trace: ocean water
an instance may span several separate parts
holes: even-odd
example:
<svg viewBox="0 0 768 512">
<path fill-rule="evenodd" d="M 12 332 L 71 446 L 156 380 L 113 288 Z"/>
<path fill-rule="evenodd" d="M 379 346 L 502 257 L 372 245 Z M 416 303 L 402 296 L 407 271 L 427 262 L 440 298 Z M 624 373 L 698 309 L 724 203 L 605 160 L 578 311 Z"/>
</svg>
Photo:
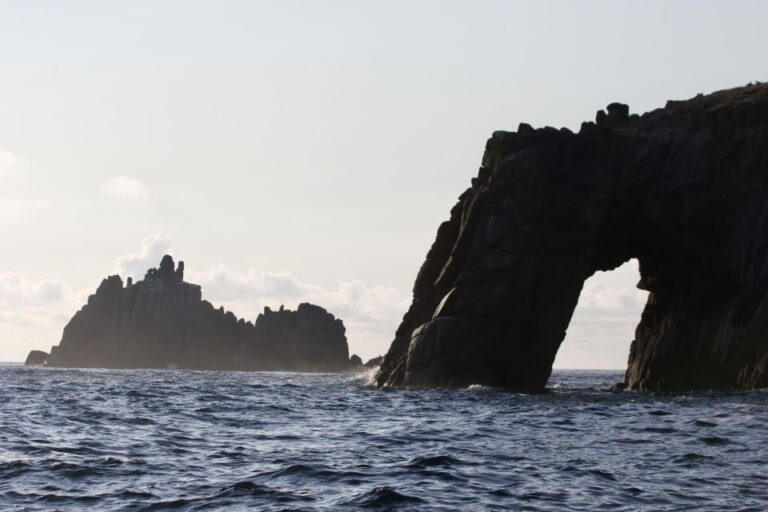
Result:
<svg viewBox="0 0 768 512">
<path fill-rule="evenodd" d="M 549 394 L 527 395 L 473 386 L 463 390 L 378 390 L 368 385 L 367 375 L 118 370 L 67 370 L 0 365 L 0 510 L 82 510 L 105 511 L 162 510 L 419 510 L 589 510 L 714 510 L 768 511 L 768 392 L 657 395 L 608 391 L 622 373 L 601 371 L 558 371 L 553 375 Z"/>
</svg>

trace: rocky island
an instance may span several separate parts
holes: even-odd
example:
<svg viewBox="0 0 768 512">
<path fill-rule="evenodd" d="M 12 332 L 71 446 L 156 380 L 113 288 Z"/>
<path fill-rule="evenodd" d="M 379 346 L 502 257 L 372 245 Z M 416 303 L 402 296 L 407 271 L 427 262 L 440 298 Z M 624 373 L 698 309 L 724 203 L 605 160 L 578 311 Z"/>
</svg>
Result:
<svg viewBox="0 0 768 512">
<path fill-rule="evenodd" d="M 77 312 L 64 329 L 60 344 L 51 348 L 50 356 L 40 351 L 31 351 L 26 364 L 45 364 L 56 367 L 141 368 L 177 368 L 207 370 L 258 370 L 335 371 L 348 369 L 350 365 L 349 351 L 343 322 L 319 306 L 303 303 L 294 312 L 281 307 L 277 312 L 266 308 L 253 323 L 237 318 L 234 314 L 201 299 L 201 286 L 184 282 L 184 262 L 175 263 L 171 256 L 165 255 L 158 268 L 149 269 L 143 280 L 134 283 L 129 277 L 126 283 L 117 275 L 106 277 L 81 310 Z"/>
<path fill-rule="evenodd" d="M 768 387 L 768 85 L 753 84 L 684 101 L 669 101 L 665 107 L 640 116 L 630 115 L 628 105 L 613 103 L 574 134 L 569 129 L 535 128 L 522 123 L 515 132 L 495 132 L 487 143 L 480 170 L 441 226 L 414 283 L 412 304 L 403 319 L 376 378 L 380 386 L 463 386 L 475 384 L 543 391 L 585 281 L 593 272 L 612 270 L 632 258 L 638 258 L 641 277 L 638 287 L 650 293 L 631 346 L 623 388 L 666 391 L 703 388 L 740 390 Z"/>
</svg>

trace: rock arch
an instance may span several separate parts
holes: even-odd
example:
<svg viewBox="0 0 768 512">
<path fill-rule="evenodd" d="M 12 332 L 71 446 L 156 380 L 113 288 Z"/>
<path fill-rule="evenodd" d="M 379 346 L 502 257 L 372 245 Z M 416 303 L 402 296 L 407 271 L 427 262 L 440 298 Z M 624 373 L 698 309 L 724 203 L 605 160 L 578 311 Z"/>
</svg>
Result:
<svg viewBox="0 0 768 512">
<path fill-rule="evenodd" d="M 744 389 L 768 386 L 768 309 L 764 301 L 768 287 L 768 86 L 755 85 L 676 102 L 642 116 L 630 116 L 626 105 L 613 104 L 597 114 L 596 123 L 584 123 L 578 134 L 548 127 L 536 130 L 522 123 L 516 132 L 496 132 L 488 142 L 479 173 L 451 211 L 450 220 L 443 223 L 414 284 L 413 301 L 377 374 L 378 385 L 463 386 L 474 383 L 539 391 L 544 388 L 585 280 L 596 271 L 614 269 L 631 258 L 639 259 L 641 278 L 639 286 L 650 293 L 632 345 L 624 386 L 637 390 L 672 390 L 701 388 Z"/>
<path fill-rule="evenodd" d="M 597 369 L 620 370 L 625 371 L 631 342 L 648 296 L 648 292 L 635 288 L 640 278 L 637 259 L 631 260 L 612 271 L 595 273 L 586 280 L 569 324 L 566 335 L 557 353 L 553 368 L 593 370 Z M 547 386 L 553 385 L 552 377 Z"/>
</svg>

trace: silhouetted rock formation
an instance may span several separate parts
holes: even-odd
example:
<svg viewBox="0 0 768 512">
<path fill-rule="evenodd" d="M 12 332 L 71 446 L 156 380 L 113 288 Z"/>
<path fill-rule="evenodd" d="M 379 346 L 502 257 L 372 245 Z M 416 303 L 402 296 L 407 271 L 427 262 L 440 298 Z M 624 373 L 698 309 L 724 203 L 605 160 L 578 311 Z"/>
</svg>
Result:
<svg viewBox="0 0 768 512">
<path fill-rule="evenodd" d="M 351 369 L 358 369 L 363 367 L 363 363 L 361 358 L 355 354 L 353 354 L 350 358 L 349 364 Z"/>
<path fill-rule="evenodd" d="M 374 368 L 380 366 L 383 360 L 384 356 L 377 356 L 367 361 L 364 365 L 367 369 Z"/>
<path fill-rule="evenodd" d="M 158 268 L 148 270 L 143 280 L 124 287 L 121 278 L 116 275 L 104 279 L 96 292 L 66 326 L 59 346 L 53 347 L 48 362 L 49 367 L 155 368 L 174 367 L 190 369 L 335 371 L 347 368 L 350 362 L 344 324 L 321 307 L 304 303 L 296 311 L 284 310 L 274 312 L 267 308 L 258 317 L 254 325 L 201 299 L 201 287 L 183 281 L 184 265 L 181 261 L 175 269 L 173 259 L 166 255 Z"/>
<path fill-rule="evenodd" d="M 49 357 L 49 354 L 43 351 L 37 350 L 32 350 L 28 355 L 25 361 L 25 366 L 30 366 L 45 365 Z"/>
<path fill-rule="evenodd" d="M 630 115 L 627 105 L 613 104 L 597 115 L 597 123 L 584 123 L 578 134 L 548 127 L 536 130 L 522 123 L 516 133 L 496 132 L 488 142 L 479 173 L 443 223 L 415 281 L 413 299 L 377 376 L 378 385 L 463 386 L 474 383 L 538 391 L 544 388 L 585 280 L 597 270 L 610 270 L 635 257 L 640 261 L 640 287 L 651 292 L 632 344 L 624 386 L 644 390 L 675 390 L 701 388 L 746 389 L 768 386 L 768 136 L 768 86 L 760 85 L 719 92 L 682 102 L 669 102 L 666 107 L 640 116 Z"/>
</svg>

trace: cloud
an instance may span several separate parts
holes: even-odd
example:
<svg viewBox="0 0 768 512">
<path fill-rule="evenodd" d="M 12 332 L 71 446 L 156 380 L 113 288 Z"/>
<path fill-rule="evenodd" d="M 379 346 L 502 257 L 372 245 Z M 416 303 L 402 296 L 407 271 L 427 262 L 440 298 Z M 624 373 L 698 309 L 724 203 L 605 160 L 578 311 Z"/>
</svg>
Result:
<svg viewBox="0 0 768 512">
<path fill-rule="evenodd" d="M 290 272 L 270 272 L 253 269 L 237 271 L 220 264 L 206 271 L 187 270 L 186 280 L 202 285 L 204 298 L 233 312 L 239 316 L 253 321 L 266 305 L 274 309 L 284 304 L 288 309 L 295 309 L 301 302 L 308 302 L 322 306 L 345 323 L 351 351 L 360 353 L 365 357 L 372 357 L 386 351 L 398 324 L 409 304 L 410 297 L 391 286 L 371 285 L 360 280 L 347 281 L 330 288 L 304 281 Z"/>
<path fill-rule="evenodd" d="M 370 285 L 360 280 L 355 280 L 343 282 L 330 289 L 301 280 L 290 272 L 271 272 L 249 269 L 243 272 L 235 271 L 225 265 L 220 264 L 207 271 L 198 272 L 193 269 L 187 272 L 186 280 L 202 285 L 205 293 L 221 301 L 245 303 L 253 305 L 257 304 L 260 311 L 265 306 L 277 306 L 284 304 L 294 307 L 300 302 L 309 301 L 341 313 L 359 320 L 378 321 L 390 319 L 393 314 L 402 315 L 407 307 L 410 299 L 393 287 L 378 285 Z"/>
<path fill-rule="evenodd" d="M 49 201 L 42 199 L 38 199 L 18 197 L 13 195 L 0 194 L 0 219 L 3 223 L 11 221 L 15 222 L 21 220 L 34 213 L 41 210 L 49 205 Z"/>
<path fill-rule="evenodd" d="M 5 196 L 12 195 L 19 195 L 28 177 L 22 171 L 20 158 L 16 155 L 6 150 L 0 149 L 0 185 L 2 185 L 2 189 Z"/>
<path fill-rule="evenodd" d="M 14 224 L 23 220 L 49 206 L 49 201 L 33 196 L 28 192 L 35 188 L 30 186 L 28 174 L 22 172 L 20 165 L 20 159 L 14 154 L 6 150 L 0 150 L 0 224 Z"/>
<path fill-rule="evenodd" d="M 109 196 L 127 200 L 140 200 L 146 198 L 148 194 L 144 183 L 138 179 L 126 176 L 117 176 L 109 179 L 102 188 L 101 192 Z"/>
<path fill-rule="evenodd" d="M 0 175 L 14 172 L 17 168 L 18 160 L 19 160 L 17 156 L 10 152 L 5 150 L 0 150 Z"/>
<path fill-rule="evenodd" d="M 648 292 L 634 288 L 629 288 L 587 283 L 582 291 L 579 302 L 579 306 L 588 310 L 610 312 L 628 311 L 633 311 L 645 304 L 647 298 Z"/>
<path fill-rule="evenodd" d="M 30 279 L 27 275 L 18 273 L 1 273 L 0 278 L 0 344 L 3 350 L 3 360 L 23 360 L 31 349 L 47 350 L 60 340 L 63 328 L 76 311 L 86 302 L 88 296 L 93 290 L 75 290 L 60 280 L 49 278 L 37 280 Z"/>
<path fill-rule="evenodd" d="M 162 232 L 158 232 L 143 239 L 140 248 L 135 252 L 127 254 L 117 258 L 115 262 L 115 272 L 124 278 L 131 277 L 135 280 L 142 279 L 149 268 L 158 266 L 162 257 L 170 252 L 171 242 L 167 235 Z"/>
<path fill-rule="evenodd" d="M 205 284 L 206 293 L 215 294 L 220 300 L 241 300 L 257 298 L 270 299 L 277 297 L 292 300 L 305 294 L 312 286 L 300 282 L 289 272 L 265 272 L 252 269 L 239 273 L 220 263 L 208 271 L 199 272 L 191 271 L 187 272 L 186 279 L 201 284 Z"/>
<path fill-rule="evenodd" d="M 648 292 L 632 287 L 629 283 L 636 282 L 639 276 L 639 272 L 636 259 L 611 272 L 598 272 L 586 281 L 555 363 L 557 367 L 576 368 L 625 368 L 630 345 L 647 299 Z"/>
<path fill-rule="evenodd" d="M 0 325 L 12 320 L 12 323 L 37 327 L 51 325 L 60 330 L 72 314 L 83 305 L 88 293 L 84 291 L 76 292 L 64 283 L 58 280 L 47 278 L 36 281 L 29 279 L 26 275 L 17 273 L 2 273 L 0 277 Z"/>
<path fill-rule="evenodd" d="M 5 273 L 0 275 L 0 304 L 6 305 L 12 301 L 18 303 L 28 303 L 51 304 L 60 301 L 69 292 L 69 288 L 62 282 L 51 279 L 46 279 L 36 282 L 30 282 L 24 275 L 16 273 Z"/>
</svg>

